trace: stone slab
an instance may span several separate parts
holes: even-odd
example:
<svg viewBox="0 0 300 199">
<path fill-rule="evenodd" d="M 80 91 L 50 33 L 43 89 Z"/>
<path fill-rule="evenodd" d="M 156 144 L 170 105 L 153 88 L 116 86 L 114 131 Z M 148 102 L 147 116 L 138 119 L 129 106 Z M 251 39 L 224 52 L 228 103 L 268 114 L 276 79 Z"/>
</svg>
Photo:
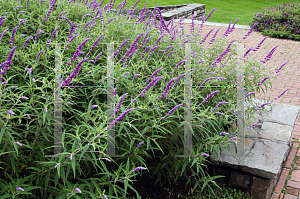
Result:
<svg viewBox="0 0 300 199">
<path fill-rule="evenodd" d="M 211 162 L 217 165 L 227 166 L 236 169 L 238 168 L 243 171 L 268 179 L 276 179 L 281 169 L 282 163 L 286 160 L 291 148 L 292 133 L 294 128 L 294 123 L 299 111 L 299 107 L 291 105 L 271 103 L 273 104 L 265 105 L 266 108 L 264 112 L 260 112 L 260 114 L 256 115 L 256 121 L 261 121 L 263 125 L 249 129 L 246 134 L 245 138 L 238 137 L 237 146 L 237 155 L 236 152 L 235 143 L 229 144 L 229 154 L 225 148 L 221 148 L 221 160 L 215 151 L 210 157 Z M 264 100 L 253 99 L 249 102 L 245 102 L 245 109 L 252 107 L 256 107 L 267 102 Z M 242 139 L 246 142 L 241 142 Z"/>
</svg>

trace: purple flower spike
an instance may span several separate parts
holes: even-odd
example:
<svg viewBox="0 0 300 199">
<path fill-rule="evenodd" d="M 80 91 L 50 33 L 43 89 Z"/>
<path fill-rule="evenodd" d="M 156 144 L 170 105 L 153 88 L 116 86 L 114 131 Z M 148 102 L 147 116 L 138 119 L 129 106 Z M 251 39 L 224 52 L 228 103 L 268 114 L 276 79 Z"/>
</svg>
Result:
<svg viewBox="0 0 300 199">
<path fill-rule="evenodd" d="M 228 135 L 230 133 L 225 132 L 222 132 L 218 134 L 220 135 L 224 134 Z"/>
<path fill-rule="evenodd" d="M 138 170 L 147 170 L 147 168 L 143 167 L 138 167 L 133 170 L 131 171 L 134 172 Z"/>
<path fill-rule="evenodd" d="M 244 97 L 245 98 L 246 98 L 252 94 L 257 93 L 255 92 L 251 92 Z"/>
<path fill-rule="evenodd" d="M 24 43 L 23 48 L 23 50 L 30 39 L 34 39 L 33 38 L 31 35 Z"/>
<path fill-rule="evenodd" d="M 207 153 L 203 153 L 199 156 L 209 156 Z"/>
<path fill-rule="evenodd" d="M 135 74 L 133 78 L 133 80 L 138 76 L 141 74 Z"/>
<path fill-rule="evenodd" d="M 255 26 L 260 22 L 256 22 L 251 28 L 249 32 L 245 35 L 246 36 L 242 38 L 245 39 L 246 39 L 246 37 L 250 35 L 250 34 L 253 30 L 254 26 Z"/>
<path fill-rule="evenodd" d="M 20 191 L 24 191 L 24 189 L 20 187 L 18 187 L 16 188 L 16 191 L 20 190 Z M 17 186 L 17 185 L 16 185 Z"/>
<path fill-rule="evenodd" d="M 205 100 L 201 102 L 204 103 L 210 98 L 210 97 L 216 93 L 221 92 L 218 90 L 211 93 L 211 94 L 204 99 Z"/>
<path fill-rule="evenodd" d="M 262 83 L 258 83 L 258 86 L 262 85 L 263 82 L 267 80 L 267 79 L 271 77 L 272 76 L 267 76 L 269 77 L 263 78 L 265 79 L 260 82 Z"/>
<path fill-rule="evenodd" d="M 287 64 L 289 62 L 284 63 L 276 72 L 277 73 L 281 70 L 283 66 Z"/>
<path fill-rule="evenodd" d="M 10 111 L 9 109 L 8 114 L 14 115 L 15 114 L 11 109 Z"/>
<path fill-rule="evenodd" d="M 121 98 L 119 103 L 116 108 L 116 111 L 114 112 L 118 112 L 119 108 L 120 110 L 120 106 L 121 106 L 124 99 L 127 95 L 129 93 L 125 93 L 127 94 L 124 94 Z"/>
<path fill-rule="evenodd" d="M 224 104 L 228 104 L 228 102 L 224 102 L 226 101 L 222 102 L 221 102 L 217 104 L 215 108 L 217 109 L 219 105 Z"/>
<path fill-rule="evenodd" d="M 173 113 L 177 108 L 183 105 L 184 104 L 180 104 L 176 106 L 174 108 L 168 112 L 168 115 L 167 113 L 165 117 L 167 117 Z"/>
<path fill-rule="evenodd" d="M 268 104 L 272 104 L 270 103 L 265 103 L 259 106 L 259 108 L 261 108 L 266 105 Z"/>
<path fill-rule="evenodd" d="M 149 82 L 162 68 L 163 70 L 163 67 L 162 67 L 158 69 L 150 76 L 149 80 L 146 81 Z"/>
<path fill-rule="evenodd" d="M 279 98 L 286 92 L 291 89 L 289 88 L 287 89 L 280 95 L 277 97 Z M 276 101 L 276 98 L 275 99 Z"/>
<path fill-rule="evenodd" d="M 77 187 L 74 191 L 74 192 L 78 191 L 77 192 L 81 193 L 81 190 L 78 188 Z"/>
<path fill-rule="evenodd" d="M 96 107 L 98 107 L 98 105 L 92 105 L 90 108 L 90 110 L 92 110 Z"/>
<path fill-rule="evenodd" d="M 37 61 L 40 55 L 44 50 L 41 50 L 38 54 L 36 58 Z"/>
<path fill-rule="evenodd" d="M 12 143 L 16 143 L 20 146 L 22 146 L 22 144 L 18 142 L 14 142 Z"/>
<path fill-rule="evenodd" d="M 140 147 L 144 142 L 145 141 L 141 142 L 137 145 L 136 149 Z"/>
</svg>

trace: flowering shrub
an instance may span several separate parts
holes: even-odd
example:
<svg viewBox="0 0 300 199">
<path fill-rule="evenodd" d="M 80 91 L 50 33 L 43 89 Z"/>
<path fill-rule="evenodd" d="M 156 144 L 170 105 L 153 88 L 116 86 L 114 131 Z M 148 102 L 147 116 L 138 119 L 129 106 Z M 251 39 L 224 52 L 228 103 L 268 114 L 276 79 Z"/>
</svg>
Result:
<svg viewBox="0 0 300 199">
<path fill-rule="evenodd" d="M 258 24 L 254 28 L 254 30 L 263 34 L 267 36 L 275 38 L 288 39 L 298 41 L 300 41 L 300 29 L 299 25 L 300 21 L 300 14 L 299 3 L 292 2 L 287 4 L 285 3 L 281 5 L 277 5 L 273 7 L 268 7 L 261 10 L 261 13 L 255 14 L 251 23 L 250 21 L 250 26 L 256 23 Z"/>
<path fill-rule="evenodd" d="M 193 85 L 233 85 L 237 79 L 235 72 L 237 59 L 233 59 L 231 55 L 236 55 L 236 40 L 227 44 L 221 39 L 214 39 L 209 42 L 213 45 L 208 53 L 200 46 L 207 39 L 197 34 L 185 37 L 172 22 L 166 25 L 158 9 L 145 19 L 147 12 L 134 15 L 137 2 L 124 16 L 126 1 L 113 8 L 114 1 L 102 7 L 103 0 L 99 3 L 95 1 L 49 1 L 11 1 L 1 1 L 0 22 L 1 39 L 0 44 L 0 67 L 1 73 L 0 86 L 0 123 L 1 167 L 4 172 L 0 174 L 0 193 L 6 197 L 15 197 L 29 198 L 33 195 L 39 198 L 68 198 L 73 196 L 84 198 L 91 196 L 99 198 L 113 198 L 126 197 L 127 188 L 134 189 L 129 183 L 145 170 L 159 176 L 157 180 L 174 173 L 199 170 L 210 154 L 222 147 L 235 143 L 235 132 L 224 132 L 224 125 L 233 124 L 229 119 L 236 109 L 236 93 L 235 89 L 192 88 L 191 122 L 193 137 L 193 150 L 198 156 L 190 166 L 188 158 L 175 158 L 174 154 L 183 154 L 184 146 L 184 114 L 187 108 L 184 102 L 185 90 L 184 68 L 187 57 L 192 56 Z M 54 153 L 54 135 L 53 130 L 54 96 L 55 42 L 62 43 L 62 113 L 64 156 L 48 157 Z M 116 110 L 112 113 L 115 119 L 107 125 L 106 96 L 108 53 L 107 44 L 113 43 L 119 46 L 113 54 L 114 55 Z M 265 86 L 270 85 L 270 74 L 265 74 L 260 64 L 247 60 L 245 68 L 245 84 L 247 95 L 255 96 L 254 88 L 258 92 Z M 106 154 L 106 131 L 115 127 L 116 154 L 124 156 L 115 158 Z M 220 176 L 211 177 L 199 172 L 196 176 L 196 187 L 202 185 L 203 189 Z M 200 41 L 192 47 L 194 51 L 185 57 L 183 48 L 186 42 L 191 41 Z M 144 159 L 148 160 L 152 158 L 150 151 L 155 156 L 160 153 L 165 154 L 156 156 L 159 160 L 153 164 L 146 165 Z M 66 86 L 101 85 L 94 88 L 71 88 Z M 247 114 L 252 115 L 255 109 L 248 109 Z M 272 50 L 264 62 L 268 61 L 272 55 Z M 16 15 L 17 11 L 24 11 L 21 15 Z M 229 29 L 224 38 L 233 31 Z M 208 19 L 214 10 L 202 21 Z M 120 187 L 117 183 L 122 183 L 125 187 Z M 111 10 L 119 11 L 114 15 Z M 166 53 L 172 47 L 173 52 Z"/>
</svg>

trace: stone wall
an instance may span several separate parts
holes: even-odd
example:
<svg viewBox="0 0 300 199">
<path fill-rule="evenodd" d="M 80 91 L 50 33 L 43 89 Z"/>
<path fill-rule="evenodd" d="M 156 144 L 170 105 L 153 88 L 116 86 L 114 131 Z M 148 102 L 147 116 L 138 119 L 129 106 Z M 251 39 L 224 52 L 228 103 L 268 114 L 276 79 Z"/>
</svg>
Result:
<svg viewBox="0 0 300 199">
<path fill-rule="evenodd" d="M 202 20 L 202 18 L 205 13 L 205 4 L 199 4 L 195 3 L 193 4 L 183 4 L 179 5 L 163 6 L 159 6 L 157 7 L 161 12 L 165 21 L 168 21 L 172 19 L 172 18 L 177 19 L 181 19 L 179 18 L 186 19 L 192 19 L 194 13 L 194 20 Z M 148 13 L 146 18 L 149 18 L 151 14 L 155 7 L 148 7 L 150 8 L 146 8 L 146 10 L 144 14 L 149 10 L 151 11 Z M 139 15 L 142 9 L 137 9 L 135 13 L 135 17 Z M 126 15 L 129 8 L 122 14 Z M 155 11 L 155 14 L 158 14 L 158 11 Z M 157 15 L 157 20 L 159 20 L 158 16 Z M 116 11 L 111 11 L 114 12 L 118 12 Z"/>
</svg>

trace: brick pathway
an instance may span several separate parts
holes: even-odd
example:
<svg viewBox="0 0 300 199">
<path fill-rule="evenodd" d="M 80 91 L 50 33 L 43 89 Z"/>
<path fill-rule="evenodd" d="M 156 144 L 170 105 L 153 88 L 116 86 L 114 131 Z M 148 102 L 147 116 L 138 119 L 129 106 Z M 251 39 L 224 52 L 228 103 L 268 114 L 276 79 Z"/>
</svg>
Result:
<svg viewBox="0 0 300 199">
<path fill-rule="evenodd" d="M 272 56 L 272 58 L 263 65 L 271 69 L 272 75 L 284 63 L 288 62 L 281 70 L 281 74 L 275 81 L 273 77 L 265 81 L 272 81 L 272 90 L 265 91 L 266 94 L 262 93 L 255 98 L 269 100 L 268 97 L 276 103 L 288 104 L 298 106 L 300 105 L 300 81 L 299 77 L 300 73 L 300 42 L 283 39 L 278 39 L 268 37 L 262 44 L 259 50 L 255 52 L 251 51 L 247 56 L 252 58 L 257 61 L 263 60 L 267 55 L 275 46 L 279 46 Z M 279 180 L 273 191 L 271 199 L 300 199 L 299 193 L 300 187 L 300 152 L 299 148 L 300 138 L 300 124 L 299 113 L 296 119 L 292 136 L 293 147 L 285 163 Z M 245 39 L 242 38 L 247 34 L 249 30 L 236 28 L 224 39 L 228 42 L 239 39 L 245 43 L 245 52 L 251 47 L 255 48 L 266 36 L 254 31 Z M 205 36 L 212 29 L 214 29 L 205 41 L 204 46 L 207 46 L 209 42 L 217 30 L 221 28 L 215 38 L 221 38 L 226 31 L 227 27 L 204 25 L 203 26 L 201 35 Z M 184 24 L 186 34 L 190 34 L 190 24 Z M 292 89 L 283 94 L 279 99 L 274 100 L 283 92 L 288 88 Z M 199 30 L 200 25 L 196 24 L 195 31 Z M 174 25 L 179 25 L 178 23 L 174 22 Z"/>
</svg>

